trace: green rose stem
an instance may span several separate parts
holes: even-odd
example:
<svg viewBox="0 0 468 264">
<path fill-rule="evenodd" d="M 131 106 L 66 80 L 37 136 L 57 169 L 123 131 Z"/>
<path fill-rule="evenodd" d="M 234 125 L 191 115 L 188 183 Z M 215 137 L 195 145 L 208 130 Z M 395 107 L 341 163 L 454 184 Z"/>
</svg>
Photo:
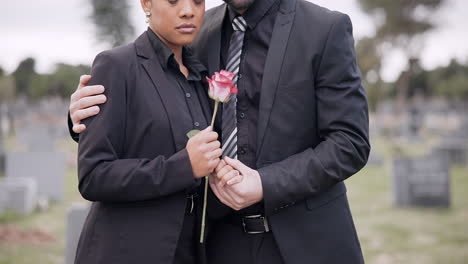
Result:
<svg viewBox="0 0 468 264">
<path fill-rule="evenodd" d="M 206 219 L 207 198 L 207 197 L 209 181 L 209 177 L 205 175 L 204 199 L 203 200 L 202 220 L 201 226 L 200 243 L 203 244 L 204 240 L 205 225 Z M 213 116 L 211 122 L 211 127 L 213 128 L 218 108 L 219 102 L 218 98 L 217 100 L 216 98 Z"/>
</svg>

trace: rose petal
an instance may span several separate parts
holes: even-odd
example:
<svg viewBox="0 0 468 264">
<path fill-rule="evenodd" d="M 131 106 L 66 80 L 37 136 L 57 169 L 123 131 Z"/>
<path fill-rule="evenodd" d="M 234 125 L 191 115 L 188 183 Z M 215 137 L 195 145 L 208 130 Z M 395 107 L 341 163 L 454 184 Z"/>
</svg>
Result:
<svg viewBox="0 0 468 264">
<path fill-rule="evenodd" d="M 232 79 L 236 74 L 223 70 L 219 72 L 215 72 L 211 79 L 207 78 L 210 87 L 209 91 L 209 95 L 212 99 L 217 100 L 224 102 L 228 101 L 232 93 L 233 94 L 237 94 L 238 90 L 236 86 L 233 84 Z"/>
<path fill-rule="evenodd" d="M 227 89 L 225 85 L 215 82 L 213 82 L 214 92 L 214 99 L 223 102 L 229 97 L 230 93 L 230 89 Z"/>
<path fill-rule="evenodd" d="M 225 70 L 221 70 L 220 74 L 224 76 L 225 76 L 231 80 L 233 79 L 233 78 L 236 74 L 233 73 Z"/>
<path fill-rule="evenodd" d="M 206 77 L 206 79 L 209 85 L 208 94 L 210 98 L 214 99 L 214 91 L 213 82 L 210 78 Z"/>
<path fill-rule="evenodd" d="M 236 85 L 232 85 L 230 91 L 231 94 L 238 94 L 238 89 Z"/>
</svg>

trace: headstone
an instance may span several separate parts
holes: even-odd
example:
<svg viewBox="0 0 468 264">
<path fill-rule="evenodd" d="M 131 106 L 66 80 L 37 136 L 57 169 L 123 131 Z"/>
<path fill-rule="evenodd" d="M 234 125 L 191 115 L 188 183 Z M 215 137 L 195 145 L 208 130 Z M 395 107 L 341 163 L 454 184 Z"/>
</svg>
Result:
<svg viewBox="0 0 468 264">
<path fill-rule="evenodd" d="M 63 153 L 55 152 L 8 152 L 6 160 L 6 175 L 8 178 L 21 177 L 26 177 L 35 179 L 38 184 L 38 188 L 39 196 L 55 201 L 63 201 L 64 197 L 66 160 Z"/>
<path fill-rule="evenodd" d="M 437 155 L 445 156 L 448 160 L 451 165 L 456 165 L 467 166 L 468 162 L 468 139 L 457 138 L 453 137 L 454 138 L 449 138 L 443 141 L 439 144 L 433 148 L 433 152 Z"/>
<path fill-rule="evenodd" d="M 384 164 L 384 159 L 377 153 L 373 150 L 371 150 L 370 154 L 368 159 L 367 166 L 372 167 L 382 167 Z"/>
<path fill-rule="evenodd" d="M 432 156 L 415 159 L 397 159 L 393 161 L 392 168 L 392 182 L 393 200 L 397 206 L 413 206 L 436 207 L 446 207 L 450 206 L 450 184 L 449 175 L 450 171 L 447 159 L 438 155 L 430 155 Z"/>
<path fill-rule="evenodd" d="M 0 202 L 5 203 L 0 207 L 3 211 L 7 210 L 7 209 L 19 214 L 26 215 L 32 213 L 36 206 L 37 192 L 37 184 L 35 180 L 31 178 L 23 178 L 20 177 L 16 178 L 5 178 L 1 179 L 0 184 L 0 193 L 4 193 L 4 197 L 0 197 L 1 201 Z"/>
<path fill-rule="evenodd" d="M 421 123 L 421 121 L 417 121 L 421 118 L 421 113 L 417 108 L 413 108 L 412 111 L 408 112 L 405 118 L 401 121 L 400 128 L 400 135 L 402 139 L 408 142 L 421 142 L 422 139 L 420 135 Z"/>
<path fill-rule="evenodd" d="M 81 204 L 73 204 L 71 208 L 69 208 L 67 215 L 66 237 L 66 241 L 65 264 L 73 264 L 75 259 L 76 251 L 80 235 L 85 221 L 89 211 L 89 205 L 79 203 Z"/>
<path fill-rule="evenodd" d="M 0 135 L 0 176 L 3 175 L 4 175 L 5 169 L 5 150 L 4 143 L 1 132 Z"/>
<path fill-rule="evenodd" d="M 28 151 L 35 152 L 48 152 L 53 151 L 55 147 L 54 128 L 53 126 L 47 126 L 35 124 L 31 122 L 19 129 L 16 129 L 16 139 L 19 144 L 26 147 Z"/>
<path fill-rule="evenodd" d="M 7 197 L 8 199 L 8 192 L 1 189 L 1 187 L 0 188 L 0 215 L 1 215 L 6 211 L 8 202 Z M 1 181 L 4 179 L 0 179 L 0 185 L 1 185 Z"/>
<path fill-rule="evenodd" d="M 4 137 L 5 131 L 3 123 L 4 118 L 2 108 L 3 110 L 3 105 L 0 105 L 0 176 L 3 175 L 4 175 L 5 165 L 5 154 Z"/>
</svg>

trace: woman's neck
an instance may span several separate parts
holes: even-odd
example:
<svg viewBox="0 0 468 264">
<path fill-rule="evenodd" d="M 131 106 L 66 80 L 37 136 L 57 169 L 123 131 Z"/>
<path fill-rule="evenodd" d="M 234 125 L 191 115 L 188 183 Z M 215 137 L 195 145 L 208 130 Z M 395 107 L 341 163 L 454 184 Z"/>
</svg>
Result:
<svg viewBox="0 0 468 264">
<path fill-rule="evenodd" d="M 165 38 L 158 34 L 156 30 L 152 29 L 153 31 L 164 44 L 172 51 L 174 55 L 174 59 L 176 60 L 180 67 L 180 71 L 187 77 L 188 75 L 188 71 L 183 62 L 182 54 L 183 50 L 183 46 L 179 45 L 174 45 L 176 44 L 171 43 L 165 39 Z"/>
</svg>

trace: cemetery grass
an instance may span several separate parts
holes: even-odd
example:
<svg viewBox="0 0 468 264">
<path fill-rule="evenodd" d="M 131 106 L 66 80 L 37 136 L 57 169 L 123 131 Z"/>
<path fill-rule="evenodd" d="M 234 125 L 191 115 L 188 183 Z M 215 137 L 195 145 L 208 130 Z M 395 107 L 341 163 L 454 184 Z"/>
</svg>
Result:
<svg viewBox="0 0 468 264">
<path fill-rule="evenodd" d="M 48 209 L 44 212 L 35 211 L 32 215 L 25 217 L 18 216 L 10 213 L 0 216 L 0 230 L 6 228 L 28 233 L 38 231 L 54 238 L 49 241 L 41 241 L 33 238 L 31 241 L 23 241 L 19 242 L 13 241 L 9 241 L 5 242 L 0 239 L 0 264 L 64 264 L 66 212 L 69 206 L 75 202 L 84 202 L 77 189 L 77 184 L 76 167 L 67 168 L 65 192 L 65 199 L 63 203 L 51 203 Z"/>
<path fill-rule="evenodd" d="M 449 209 L 419 208 L 395 208 L 392 204 L 389 168 L 366 168 L 356 175 L 347 180 L 348 195 L 356 226 L 360 239 L 366 263 L 392 264 L 397 263 L 429 263 L 459 264 L 468 263 L 468 168 L 454 167 L 452 171 L 451 182 L 452 192 L 451 196 L 452 204 Z"/>
<path fill-rule="evenodd" d="M 452 195 L 452 206 L 448 209 L 395 208 L 392 204 L 389 171 L 386 167 L 368 167 L 346 181 L 348 188 L 348 195 L 350 204 L 366 262 L 380 264 L 393 263 L 434 263 L 455 264 L 468 263 L 468 168 L 453 168 L 451 177 Z M 0 264 L 64 264 L 65 234 L 65 220 L 67 208 L 74 202 L 83 201 L 77 190 L 76 166 L 69 166 L 66 177 L 65 203 L 59 204 L 54 204 L 45 212 L 37 212 L 30 216 L 24 217 L 15 216 L 10 214 L 0 217 L 0 228 L 11 227 L 23 231 L 41 231 L 53 236 L 56 241 L 41 243 L 26 243 L 0 242 Z"/>
</svg>

